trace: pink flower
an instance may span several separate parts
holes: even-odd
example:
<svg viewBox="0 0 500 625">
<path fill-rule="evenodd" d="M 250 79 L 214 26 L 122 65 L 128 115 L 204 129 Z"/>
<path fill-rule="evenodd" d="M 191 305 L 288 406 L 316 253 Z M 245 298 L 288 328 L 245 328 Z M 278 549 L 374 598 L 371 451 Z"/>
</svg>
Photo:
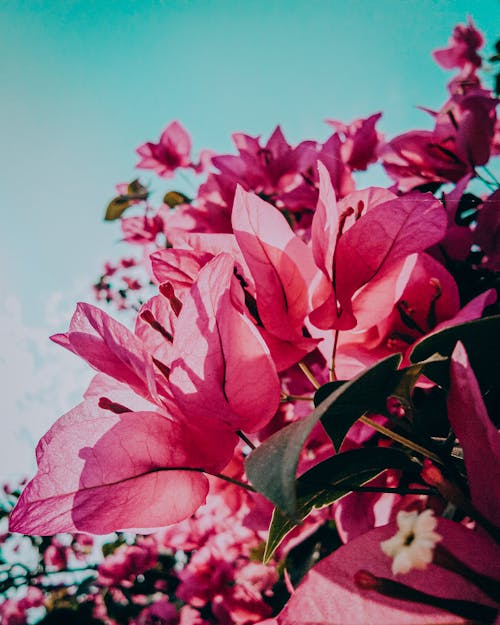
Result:
<svg viewBox="0 0 500 625">
<path fill-rule="evenodd" d="M 482 47 L 484 41 L 482 35 L 475 27 L 470 16 L 466 25 L 456 25 L 449 41 L 449 47 L 433 51 L 433 55 L 437 63 L 447 70 L 456 67 L 462 68 L 468 65 L 475 67 L 480 67 L 482 62 L 477 50 Z"/>
<path fill-rule="evenodd" d="M 317 284 L 315 296 L 319 301 L 310 317 L 312 323 L 322 329 L 350 330 L 358 324 L 366 327 L 361 318 L 368 312 L 370 319 L 374 319 L 373 305 L 380 309 L 374 315 L 378 316 L 393 305 L 398 282 L 401 282 L 401 266 L 411 254 L 421 251 L 440 240 L 445 233 L 446 215 L 441 204 L 430 195 L 411 194 L 386 200 L 386 193 L 374 189 L 362 194 L 358 192 L 347 196 L 338 205 L 327 170 L 320 163 L 320 198 L 312 226 L 312 247 L 315 260 L 328 280 Z"/>
<path fill-rule="evenodd" d="M 179 122 L 173 120 L 163 132 L 158 143 L 154 143 L 148 142 L 140 146 L 136 150 L 141 159 L 137 166 L 138 168 L 154 170 L 159 176 L 167 178 L 172 178 L 179 167 L 184 168 L 190 166 L 190 159 L 191 141 L 189 135 Z"/>
<path fill-rule="evenodd" d="M 370 163 L 376 162 L 377 158 L 376 152 L 377 146 L 381 139 L 381 135 L 375 130 L 375 125 L 382 115 L 382 113 L 377 113 L 365 119 L 358 119 L 347 125 L 335 120 L 326 120 L 326 122 L 336 130 L 339 134 L 343 135 L 343 142 L 341 148 L 341 153 L 343 161 L 353 170 L 366 170 Z"/>
<path fill-rule="evenodd" d="M 180 423 L 180 417 L 174 406 L 162 411 L 133 411 L 125 405 L 108 400 L 104 402 L 91 394 L 84 402 L 62 417 L 41 440 L 37 448 L 38 473 L 26 487 L 10 517 L 10 531 L 40 535 L 80 531 L 102 534 L 119 529 L 155 528 L 177 522 L 191 515 L 205 500 L 208 490 L 208 480 L 200 471 L 218 472 L 228 463 L 235 445 L 235 437 L 228 432 L 215 429 L 205 432 Z M 130 405 L 141 400 L 128 391 L 119 397 Z"/>
<path fill-rule="evenodd" d="M 256 311 L 252 314 L 258 314 L 259 323 L 263 328 L 263 334 L 279 370 L 283 370 L 299 360 L 316 346 L 317 340 L 304 337 L 303 330 L 304 322 L 312 308 L 312 292 L 315 282 L 322 279 L 322 274 L 315 265 L 310 248 L 294 233 L 283 216 L 278 210 L 251 193 L 246 193 L 240 186 L 236 194 L 232 218 L 235 237 L 251 273 L 256 288 Z"/>
<path fill-rule="evenodd" d="M 156 546 L 154 541 L 145 539 L 133 545 L 123 545 L 101 563 L 98 568 L 99 575 L 98 582 L 104 586 L 121 585 L 130 585 L 135 580 L 136 576 L 155 566 L 158 554 Z"/>
<path fill-rule="evenodd" d="M 121 226 L 124 237 L 123 240 L 129 243 L 143 245 L 156 241 L 158 234 L 163 233 L 163 219 L 157 214 L 153 216 L 146 215 L 122 218 L 121 221 Z"/>
<path fill-rule="evenodd" d="M 220 254 L 201 269 L 197 280 L 184 300 L 175 331 L 170 379 L 170 385 L 177 403 L 189 419 L 208 428 L 226 426 L 233 430 L 256 431 L 265 425 L 275 413 L 279 402 L 279 381 L 274 364 L 268 349 L 254 324 L 243 313 L 243 294 L 240 286 L 233 274 L 234 262 L 228 254 Z"/>
</svg>

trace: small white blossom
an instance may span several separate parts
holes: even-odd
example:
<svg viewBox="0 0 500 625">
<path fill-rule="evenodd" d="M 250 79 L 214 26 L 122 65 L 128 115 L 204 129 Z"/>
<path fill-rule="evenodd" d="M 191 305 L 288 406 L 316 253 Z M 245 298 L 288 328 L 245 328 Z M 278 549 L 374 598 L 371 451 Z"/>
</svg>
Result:
<svg viewBox="0 0 500 625">
<path fill-rule="evenodd" d="M 399 530 L 396 535 L 381 543 L 381 548 L 384 553 L 393 559 L 392 568 L 392 574 L 408 573 L 411 569 L 425 569 L 433 558 L 433 552 L 437 542 L 442 541 L 442 536 L 434 531 L 437 525 L 437 521 L 432 510 L 428 509 L 420 514 L 416 511 L 410 512 L 400 511 L 397 516 L 397 522 Z"/>
</svg>

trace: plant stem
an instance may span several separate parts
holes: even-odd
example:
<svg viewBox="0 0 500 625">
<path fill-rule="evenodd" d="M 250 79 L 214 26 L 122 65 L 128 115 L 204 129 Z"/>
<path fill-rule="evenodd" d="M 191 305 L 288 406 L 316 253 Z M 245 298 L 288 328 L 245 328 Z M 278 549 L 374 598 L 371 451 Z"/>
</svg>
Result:
<svg viewBox="0 0 500 625">
<path fill-rule="evenodd" d="M 380 487 L 361 486 L 350 488 L 354 492 L 362 492 L 385 493 L 391 493 L 404 495 L 411 494 L 432 495 L 437 493 L 433 490 L 428 488 L 412 488 L 401 488 L 397 487 L 393 488 L 389 487 Z"/>
<path fill-rule="evenodd" d="M 281 400 L 282 402 L 299 401 L 314 401 L 314 398 L 311 396 L 291 395 L 284 393 L 282 393 Z"/>
<path fill-rule="evenodd" d="M 299 361 L 298 364 L 299 367 L 304 374 L 314 387 L 315 389 L 319 389 L 321 385 L 317 380 L 314 375 L 309 368 L 303 361 Z"/>
<path fill-rule="evenodd" d="M 338 344 L 339 334 L 339 330 L 335 330 L 334 337 L 334 341 L 332 353 L 332 357 L 330 373 L 330 381 L 336 381 L 335 364 L 336 353 Z"/>
<path fill-rule="evenodd" d="M 198 470 L 212 476 L 223 480 L 240 487 L 251 492 L 256 492 L 256 490 L 251 486 L 240 481 L 225 475 L 218 473 L 213 473 L 206 471 Z"/>
<path fill-rule="evenodd" d="M 238 430 L 236 433 L 246 445 L 248 445 L 252 450 L 256 448 L 255 446 L 241 430 Z"/>
<path fill-rule="evenodd" d="M 358 419 L 363 423 L 371 427 L 380 433 L 424 456 L 429 458 L 435 462 L 442 465 L 444 464 L 441 458 L 429 450 L 403 436 L 398 434 L 391 430 L 377 423 L 364 415 L 363 415 Z"/>
</svg>

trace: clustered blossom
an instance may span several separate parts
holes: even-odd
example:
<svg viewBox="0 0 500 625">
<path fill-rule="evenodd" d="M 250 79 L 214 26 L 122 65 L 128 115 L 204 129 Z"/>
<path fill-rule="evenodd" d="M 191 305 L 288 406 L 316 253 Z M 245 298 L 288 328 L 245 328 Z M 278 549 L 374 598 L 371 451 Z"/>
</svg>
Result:
<svg viewBox="0 0 500 625">
<path fill-rule="evenodd" d="M 30 600 L 16 596 L 17 576 L 5 573 L 0 591 L 11 592 L 0 611 L 4 623 L 25 625 L 27 609 L 43 605 L 38 593 L 50 575 L 75 568 L 95 547 L 86 534 L 120 533 L 103 547 L 103 557 L 85 570 L 88 577 L 65 591 L 70 605 L 84 606 L 96 623 L 140 625 L 296 625 L 300 623 L 465 623 L 472 613 L 482 622 L 494 622 L 498 607 L 499 471 L 500 435 L 492 421 L 499 413 L 493 371 L 499 367 L 496 342 L 500 212 L 498 184 L 485 166 L 498 151 L 497 101 L 480 80 L 482 38 L 471 21 L 455 28 L 448 48 L 434 52 L 439 65 L 460 70 L 449 85 L 449 98 L 439 111 L 431 111 L 433 130 L 413 130 L 388 140 L 376 128 L 382 113 L 345 123 L 328 119 L 333 134 L 325 141 L 306 140 L 292 146 L 279 125 L 267 141 L 238 132 L 232 136 L 238 154 L 218 155 L 205 149 L 193 163 L 190 135 L 177 120 L 168 125 L 157 142 L 140 145 L 138 166 L 171 180 L 181 168 L 205 175 L 194 198 L 168 187 L 163 204 L 155 208 L 143 183 L 119 184 L 105 219 L 120 219 L 123 240 L 141 253 L 106 265 L 94 288 L 97 299 L 132 311 L 135 323 L 128 328 L 99 307 L 79 302 L 67 332 L 54 335 L 51 340 L 87 361 L 96 373 L 81 403 L 54 423 L 36 447 L 38 473 L 25 487 L 9 516 L 10 531 L 54 538 L 33 540 L 40 553 L 38 568 L 26 575 Z M 357 190 L 355 173 L 379 161 L 394 184 Z M 62 602 L 51 605 L 50 592 L 43 596 L 47 611 L 68 609 Z M 456 511 L 450 521 L 441 517 L 444 509 Z M 54 534 L 73 532 L 69 543 Z M 477 562 L 472 551 L 485 555 Z"/>
</svg>

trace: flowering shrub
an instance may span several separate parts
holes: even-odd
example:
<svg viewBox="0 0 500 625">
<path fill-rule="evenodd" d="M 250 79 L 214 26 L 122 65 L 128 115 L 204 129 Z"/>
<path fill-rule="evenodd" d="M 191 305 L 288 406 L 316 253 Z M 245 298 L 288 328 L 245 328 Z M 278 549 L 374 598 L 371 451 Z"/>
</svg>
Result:
<svg viewBox="0 0 500 625">
<path fill-rule="evenodd" d="M 375 128 L 381 113 L 346 124 L 329 119 L 334 132 L 325 143 L 309 140 L 292 147 L 278 126 L 267 142 L 238 132 L 233 137 L 238 154 L 218 155 L 206 150 L 193 162 L 189 135 L 179 122 L 170 122 L 158 141 L 140 145 L 138 166 L 171 180 L 181 168 L 203 177 L 194 199 L 168 186 L 161 207 L 153 206 L 148 188 L 139 180 L 119 185 L 105 218 L 120 221 L 124 240 L 142 251 L 139 257 L 107 265 L 95 288 L 97 296 L 137 312 L 132 330 L 91 304 L 78 303 L 68 331 L 51 338 L 87 361 L 97 372 L 80 404 L 57 421 L 37 446 L 38 474 L 25 486 L 9 516 L 10 531 L 28 535 L 38 557 L 32 566 L 15 564 L 1 572 L 2 622 L 22 624 L 45 610 L 42 622 L 222 625 L 324 623 L 493 623 L 498 617 L 500 568 L 500 436 L 497 429 L 500 322 L 497 305 L 500 214 L 499 185 L 487 164 L 500 151 L 495 99 L 480 80 L 482 37 L 471 22 L 455 28 L 448 47 L 433 54 L 440 65 L 459 70 L 448 86 L 449 98 L 439 111 L 431 111 L 433 130 L 413 130 L 387 141 Z M 380 161 L 394 184 L 389 188 L 356 189 L 354 173 Z M 111 534 L 99 555 L 90 534 Z M 22 551 L 20 538 L 6 532 L 3 544 Z M 155 293 L 147 299 L 145 285 Z"/>
</svg>

